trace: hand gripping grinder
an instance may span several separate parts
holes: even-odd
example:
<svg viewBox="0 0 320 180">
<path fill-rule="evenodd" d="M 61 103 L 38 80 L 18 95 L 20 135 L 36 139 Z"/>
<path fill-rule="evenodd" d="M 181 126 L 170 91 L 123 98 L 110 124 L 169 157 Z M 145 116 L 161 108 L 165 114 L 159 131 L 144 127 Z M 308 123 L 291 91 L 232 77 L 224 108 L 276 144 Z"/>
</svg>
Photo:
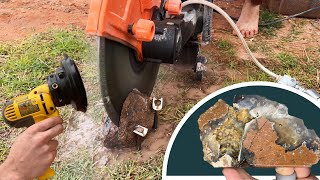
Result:
<svg viewBox="0 0 320 180">
<path fill-rule="evenodd" d="M 27 94 L 16 97 L 9 101 L 3 109 L 2 116 L 4 120 L 9 126 L 17 128 L 28 127 L 34 124 L 50 117 L 59 116 L 59 111 L 55 108 L 71 104 L 75 110 L 85 112 L 87 109 L 87 101 L 86 92 L 79 72 L 73 60 L 66 56 L 61 62 L 61 66 L 56 69 L 56 73 L 49 75 L 47 79 L 47 84 L 40 85 Z M 40 180 L 48 179 L 54 176 L 54 172 L 50 167 L 43 176 L 37 178 Z"/>
</svg>

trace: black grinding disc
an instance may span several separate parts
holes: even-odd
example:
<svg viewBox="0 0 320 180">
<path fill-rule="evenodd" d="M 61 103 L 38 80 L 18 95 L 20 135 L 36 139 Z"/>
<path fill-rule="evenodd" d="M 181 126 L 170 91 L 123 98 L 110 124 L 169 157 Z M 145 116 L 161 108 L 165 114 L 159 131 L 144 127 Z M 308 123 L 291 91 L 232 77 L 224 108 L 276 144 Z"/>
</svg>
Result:
<svg viewBox="0 0 320 180">
<path fill-rule="evenodd" d="M 77 67 L 73 60 L 67 56 L 61 61 L 61 66 L 57 68 L 56 73 L 49 76 L 48 79 L 48 84 L 53 101 L 56 106 L 59 107 L 70 104 L 72 104 L 72 107 L 78 111 L 86 112 L 88 104 L 87 99 L 85 88 L 79 72 Z"/>
</svg>

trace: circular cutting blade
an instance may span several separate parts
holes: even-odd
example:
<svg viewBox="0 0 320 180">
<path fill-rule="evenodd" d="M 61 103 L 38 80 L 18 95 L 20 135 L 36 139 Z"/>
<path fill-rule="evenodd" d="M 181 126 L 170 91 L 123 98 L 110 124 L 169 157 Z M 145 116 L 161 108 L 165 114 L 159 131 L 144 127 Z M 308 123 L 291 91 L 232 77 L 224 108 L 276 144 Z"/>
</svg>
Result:
<svg viewBox="0 0 320 180">
<path fill-rule="evenodd" d="M 159 64 L 144 62 L 138 62 L 135 53 L 135 51 L 128 47 L 120 43 L 107 39 L 103 37 L 98 37 L 99 64 L 100 72 L 100 78 L 101 90 L 103 98 L 104 105 L 109 117 L 113 123 L 119 126 L 120 116 L 121 110 L 123 103 L 130 92 L 135 88 L 141 92 L 145 94 L 150 95 L 153 89 L 157 76 L 159 68 Z"/>
</svg>

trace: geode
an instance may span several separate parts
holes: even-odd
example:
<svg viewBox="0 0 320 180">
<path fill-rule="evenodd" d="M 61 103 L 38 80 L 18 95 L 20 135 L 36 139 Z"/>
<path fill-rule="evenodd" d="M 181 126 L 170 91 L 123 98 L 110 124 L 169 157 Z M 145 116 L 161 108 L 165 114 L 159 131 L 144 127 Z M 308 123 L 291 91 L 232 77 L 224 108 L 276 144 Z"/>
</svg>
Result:
<svg viewBox="0 0 320 180">
<path fill-rule="evenodd" d="M 320 140 L 314 130 L 310 130 L 305 127 L 303 120 L 288 114 L 288 108 L 284 105 L 257 95 L 244 95 L 242 96 L 235 96 L 233 106 L 230 106 L 221 99 L 204 113 L 200 117 L 198 121 L 200 132 L 200 137 L 203 146 L 204 160 L 208 162 L 215 167 L 246 167 L 250 166 L 257 167 L 283 167 L 290 166 L 309 167 L 317 163 L 320 158 Z"/>
</svg>

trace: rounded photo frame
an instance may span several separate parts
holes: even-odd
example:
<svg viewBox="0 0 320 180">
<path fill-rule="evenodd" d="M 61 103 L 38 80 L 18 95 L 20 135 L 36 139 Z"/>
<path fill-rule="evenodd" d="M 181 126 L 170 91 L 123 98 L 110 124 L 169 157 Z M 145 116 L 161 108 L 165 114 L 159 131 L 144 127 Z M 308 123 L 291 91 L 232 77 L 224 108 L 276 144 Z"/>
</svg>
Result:
<svg viewBox="0 0 320 180">
<path fill-rule="evenodd" d="M 178 179 L 178 177 L 184 177 L 185 179 L 198 177 L 202 179 L 209 179 L 213 177 L 222 176 L 222 169 L 213 167 L 203 159 L 203 149 L 200 137 L 200 132 L 198 124 L 198 120 L 201 115 L 216 103 L 219 99 L 223 99 L 228 104 L 232 104 L 235 95 L 258 95 L 288 106 L 288 114 L 304 120 L 305 126 L 309 129 L 313 129 L 319 137 L 320 131 L 320 102 L 304 93 L 294 88 L 275 83 L 267 82 L 248 82 L 243 83 L 237 84 L 223 88 L 209 95 L 196 104 L 185 116 L 180 122 L 174 132 L 168 144 L 164 159 L 162 174 L 163 179 Z M 269 179 L 275 175 L 275 171 L 274 168 L 246 168 L 246 171 L 254 177 L 260 177 Z M 311 172 L 318 177 L 320 174 L 320 161 L 317 164 L 312 166 Z"/>
</svg>

